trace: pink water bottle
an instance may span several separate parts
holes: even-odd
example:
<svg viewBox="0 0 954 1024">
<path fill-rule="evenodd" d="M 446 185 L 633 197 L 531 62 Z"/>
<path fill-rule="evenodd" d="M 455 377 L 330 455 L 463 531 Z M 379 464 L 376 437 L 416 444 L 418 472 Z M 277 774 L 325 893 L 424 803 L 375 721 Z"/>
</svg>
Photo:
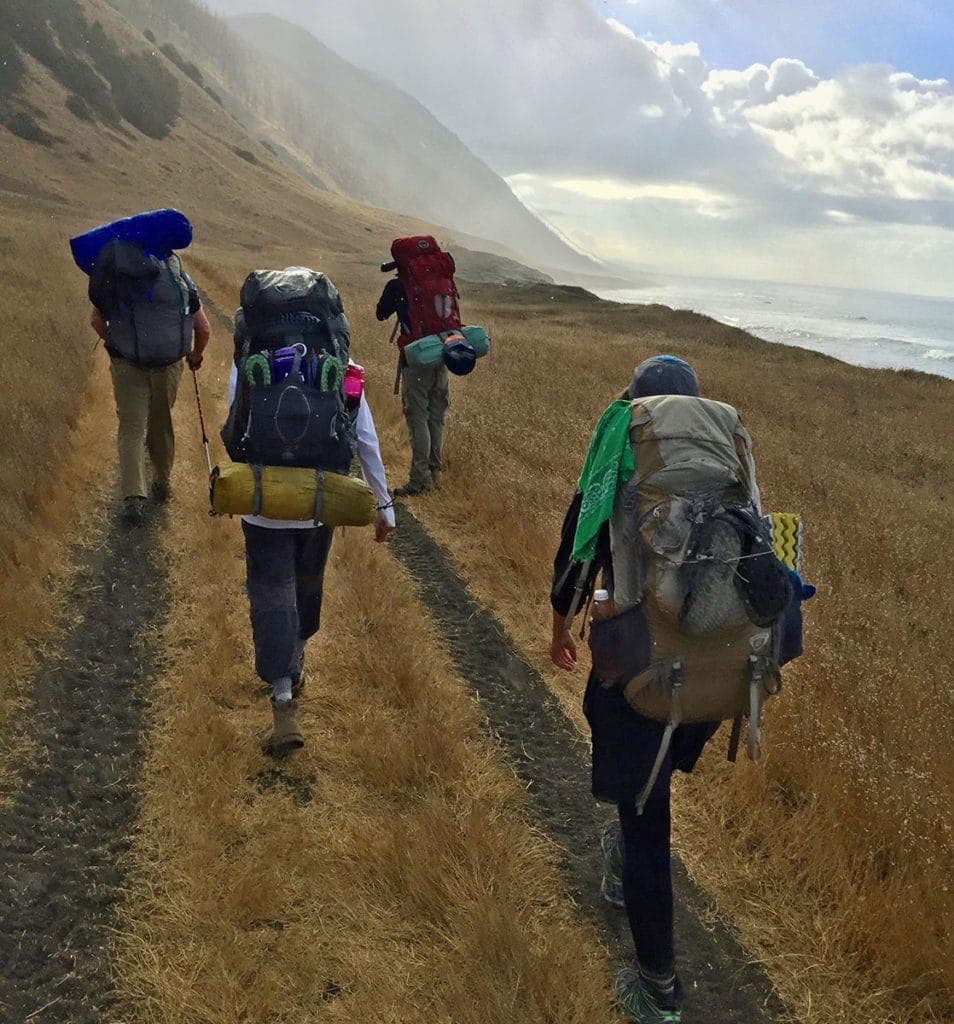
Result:
<svg viewBox="0 0 954 1024">
<path fill-rule="evenodd" d="M 363 367 L 353 363 L 349 363 L 344 376 L 343 387 L 346 407 L 351 411 L 359 407 L 363 392 L 365 371 Z"/>
</svg>

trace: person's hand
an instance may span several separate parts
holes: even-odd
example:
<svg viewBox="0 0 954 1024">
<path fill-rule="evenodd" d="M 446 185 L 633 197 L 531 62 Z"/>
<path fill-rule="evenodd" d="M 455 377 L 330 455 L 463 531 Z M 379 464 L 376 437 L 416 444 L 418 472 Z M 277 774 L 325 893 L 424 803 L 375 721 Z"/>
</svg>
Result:
<svg viewBox="0 0 954 1024">
<path fill-rule="evenodd" d="M 201 366 L 203 362 L 203 353 L 193 350 L 187 355 L 186 360 L 189 367 L 192 371 L 197 371 Z"/>
<path fill-rule="evenodd" d="M 376 523 L 375 530 L 375 542 L 380 544 L 387 542 L 390 536 L 397 528 L 390 524 L 384 516 L 379 516 Z"/>
<path fill-rule="evenodd" d="M 554 634 L 550 649 L 550 656 L 555 666 L 566 671 L 571 671 L 576 668 L 577 656 L 576 643 L 569 629 L 564 629 L 560 632 Z"/>
</svg>

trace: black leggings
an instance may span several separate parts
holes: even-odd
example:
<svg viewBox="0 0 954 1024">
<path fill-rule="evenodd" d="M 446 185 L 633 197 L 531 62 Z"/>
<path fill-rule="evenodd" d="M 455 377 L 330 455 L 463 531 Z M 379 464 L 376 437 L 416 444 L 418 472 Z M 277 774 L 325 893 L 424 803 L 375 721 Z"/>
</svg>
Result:
<svg viewBox="0 0 954 1024">
<path fill-rule="evenodd" d="M 641 815 L 637 814 L 634 801 L 620 803 L 618 807 L 623 839 L 623 893 L 638 959 L 641 966 L 653 973 L 664 974 L 674 969 L 673 919 L 673 900 L 670 841 L 670 794 L 668 784 L 654 790 Z"/>
</svg>

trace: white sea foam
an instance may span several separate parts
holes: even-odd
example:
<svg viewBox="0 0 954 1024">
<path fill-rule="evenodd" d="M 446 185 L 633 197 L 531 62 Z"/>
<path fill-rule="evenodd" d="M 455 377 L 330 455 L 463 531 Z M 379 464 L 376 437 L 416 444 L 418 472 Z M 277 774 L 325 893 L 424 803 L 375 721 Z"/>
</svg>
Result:
<svg viewBox="0 0 954 1024">
<path fill-rule="evenodd" d="M 656 284 L 629 291 L 601 292 L 602 297 L 619 302 L 658 303 L 681 309 L 692 309 L 746 330 L 766 340 L 816 350 L 856 365 L 881 368 L 911 368 L 954 379 L 954 300 L 893 294 L 752 282 L 659 276 Z"/>
</svg>

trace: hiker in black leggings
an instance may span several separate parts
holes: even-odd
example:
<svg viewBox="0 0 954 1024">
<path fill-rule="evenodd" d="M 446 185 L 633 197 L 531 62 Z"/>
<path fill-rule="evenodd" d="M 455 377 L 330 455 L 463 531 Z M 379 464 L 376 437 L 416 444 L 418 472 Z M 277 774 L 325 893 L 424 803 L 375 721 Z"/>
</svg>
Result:
<svg viewBox="0 0 954 1024">
<path fill-rule="evenodd" d="M 642 814 L 637 813 L 636 800 L 649 779 L 666 724 L 647 718 L 634 710 L 617 687 L 606 687 L 591 671 L 582 705 L 592 733 L 592 788 L 595 799 L 617 805 L 618 819 L 607 824 L 601 839 L 606 865 L 602 892 L 609 902 L 626 908 L 636 951 L 636 966 L 620 971 L 615 985 L 621 1009 L 639 1024 L 675 1024 L 681 1020 L 679 1009 L 681 990 L 677 975 L 673 938 L 673 909 L 670 837 L 670 783 L 673 769 L 690 772 L 719 723 L 699 723 L 678 725 Z M 584 580 L 582 567 L 572 556 L 583 496 L 576 493 L 564 520 L 560 547 L 555 559 L 551 602 L 553 613 L 551 656 L 556 665 L 570 672 L 576 665 L 576 646 L 568 619 L 577 591 L 590 595 L 601 572 L 604 588 L 613 593 L 613 575 L 609 523 L 604 523 L 597 538 L 595 555 Z M 638 369 L 627 395 L 632 398 L 655 394 L 698 394 L 698 386 L 691 368 L 681 361 L 649 361 Z"/>
</svg>

